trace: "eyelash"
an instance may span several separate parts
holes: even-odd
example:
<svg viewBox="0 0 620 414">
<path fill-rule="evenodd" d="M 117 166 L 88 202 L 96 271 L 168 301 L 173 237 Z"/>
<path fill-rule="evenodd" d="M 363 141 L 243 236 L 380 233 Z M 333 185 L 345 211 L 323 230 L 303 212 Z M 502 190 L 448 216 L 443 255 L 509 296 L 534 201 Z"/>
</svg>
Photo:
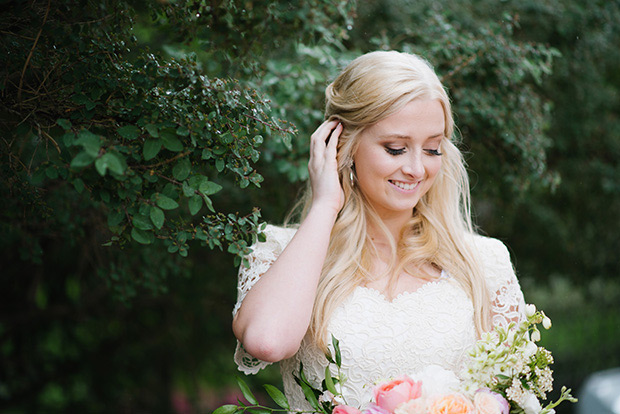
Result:
<svg viewBox="0 0 620 414">
<path fill-rule="evenodd" d="M 385 147 L 386 152 L 394 156 L 403 154 L 405 152 L 405 148 L 398 149 L 394 149 L 389 147 Z M 428 149 L 424 150 L 427 154 L 435 156 L 440 156 L 444 154 L 438 151 L 440 150 L 431 149 Z"/>
</svg>

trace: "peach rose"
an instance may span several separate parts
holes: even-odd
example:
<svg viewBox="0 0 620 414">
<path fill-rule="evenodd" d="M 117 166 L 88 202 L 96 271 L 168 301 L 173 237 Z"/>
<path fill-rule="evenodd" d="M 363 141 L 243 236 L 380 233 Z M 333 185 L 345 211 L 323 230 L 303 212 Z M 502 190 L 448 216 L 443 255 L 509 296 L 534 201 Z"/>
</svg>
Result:
<svg viewBox="0 0 620 414">
<path fill-rule="evenodd" d="M 337 405 L 334 409 L 332 413 L 333 414 L 361 414 L 361 411 L 357 408 L 345 405 Z"/>
<path fill-rule="evenodd" d="M 474 407 L 470 400 L 461 394 L 459 393 L 452 393 L 439 398 L 432 402 L 429 408 L 429 414 L 472 414 L 474 411 Z"/>
<path fill-rule="evenodd" d="M 373 388 L 373 392 L 375 401 L 378 406 L 392 413 L 393 413 L 397 406 L 401 404 L 420 397 L 421 393 L 422 383 L 421 381 L 415 382 L 408 376 L 403 376 L 391 381 L 379 384 Z"/>
<path fill-rule="evenodd" d="M 427 414 L 426 407 L 426 401 L 421 398 L 417 399 L 414 399 L 399 405 L 395 410 L 394 414 Z"/>
<path fill-rule="evenodd" d="M 477 414 L 508 414 L 510 407 L 507 400 L 499 394 L 486 389 L 482 389 L 477 391 L 474 397 L 474 405 Z"/>
</svg>

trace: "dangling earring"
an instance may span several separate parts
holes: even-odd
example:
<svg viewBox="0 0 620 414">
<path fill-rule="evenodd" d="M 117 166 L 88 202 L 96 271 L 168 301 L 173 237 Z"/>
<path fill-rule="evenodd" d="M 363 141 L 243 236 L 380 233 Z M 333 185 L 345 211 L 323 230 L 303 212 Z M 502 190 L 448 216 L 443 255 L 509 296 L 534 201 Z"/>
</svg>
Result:
<svg viewBox="0 0 620 414">
<path fill-rule="evenodd" d="M 355 177 L 354 172 L 355 168 L 355 164 L 352 162 L 350 166 L 350 183 L 353 188 L 355 180 Z"/>
</svg>

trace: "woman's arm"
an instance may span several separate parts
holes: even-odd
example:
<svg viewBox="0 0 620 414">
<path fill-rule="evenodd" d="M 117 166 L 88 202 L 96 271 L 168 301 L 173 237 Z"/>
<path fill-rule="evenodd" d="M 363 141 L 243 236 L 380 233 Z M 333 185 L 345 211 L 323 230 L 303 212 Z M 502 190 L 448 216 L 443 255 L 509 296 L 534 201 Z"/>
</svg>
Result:
<svg viewBox="0 0 620 414">
<path fill-rule="evenodd" d="M 332 229 L 344 198 L 338 177 L 336 158 L 336 144 L 343 127 L 336 121 L 322 123 L 312 136 L 309 170 L 313 193 L 313 202 L 308 214 L 302 223 L 291 241 L 269 269 L 265 272 L 246 295 L 233 321 L 233 331 L 248 353 L 263 361 L 274 362 L 290 357 L 297 351 L 310 323 L 318 282 L 326 255 Z"/>
</svg>

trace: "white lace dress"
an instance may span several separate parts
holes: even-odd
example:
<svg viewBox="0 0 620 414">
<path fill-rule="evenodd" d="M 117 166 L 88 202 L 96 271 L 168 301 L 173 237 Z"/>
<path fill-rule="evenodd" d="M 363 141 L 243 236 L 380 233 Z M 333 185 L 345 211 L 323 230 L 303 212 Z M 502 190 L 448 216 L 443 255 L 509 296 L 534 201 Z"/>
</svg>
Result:
<svg viewBox="0 0 620 414">
<path fill-rule="evenodd" d="M 361 408 L 371 401 L 373 384 L 377 381 L 419 371 L 427 365 L 435 364 L 457 372 L 476 338 L 473 320 L 473 306 L 467 295 L 454 279 L 443 273 L 438 280 L 427 283 L 414 292 L 404 293 L 389 301 L 375 289 L 359 287 L 337 308 L 330 321 L 329 330 L 340 342 L 342 357 L 342 372 L 345 377 L 343 392 L 347 404 Z M 480 255 L 488 287 L 493 299 L 493 324 L 505 324 L 511 320 L 518 320 L 523 310 L 524 300 L 505 246 L 499 240 L 476 236 L 475 243 Z M 257 280 L 271 265 L 293 237 L 295 230 L 268 225 L 265 231 L 267 238 L 266 242 L 257 244 L 249 258 L 250 268 L 241 267 L 239 272 L 238 297 L 233 313 L 237 312 L 245 296 Z M 302 361 L 307 378 L 317 385 L 323 380 L 327 361 L 323 353 L 306 337 L 297 353 L 291 358 L 280 362 L 285 393 L 293 409 L 311 409 L 293 377 Z M 234 360 L 241 371 L 247 374 L 253 374 L 270 364 L 251 357 L 238 342 Z"/>
</svg>

